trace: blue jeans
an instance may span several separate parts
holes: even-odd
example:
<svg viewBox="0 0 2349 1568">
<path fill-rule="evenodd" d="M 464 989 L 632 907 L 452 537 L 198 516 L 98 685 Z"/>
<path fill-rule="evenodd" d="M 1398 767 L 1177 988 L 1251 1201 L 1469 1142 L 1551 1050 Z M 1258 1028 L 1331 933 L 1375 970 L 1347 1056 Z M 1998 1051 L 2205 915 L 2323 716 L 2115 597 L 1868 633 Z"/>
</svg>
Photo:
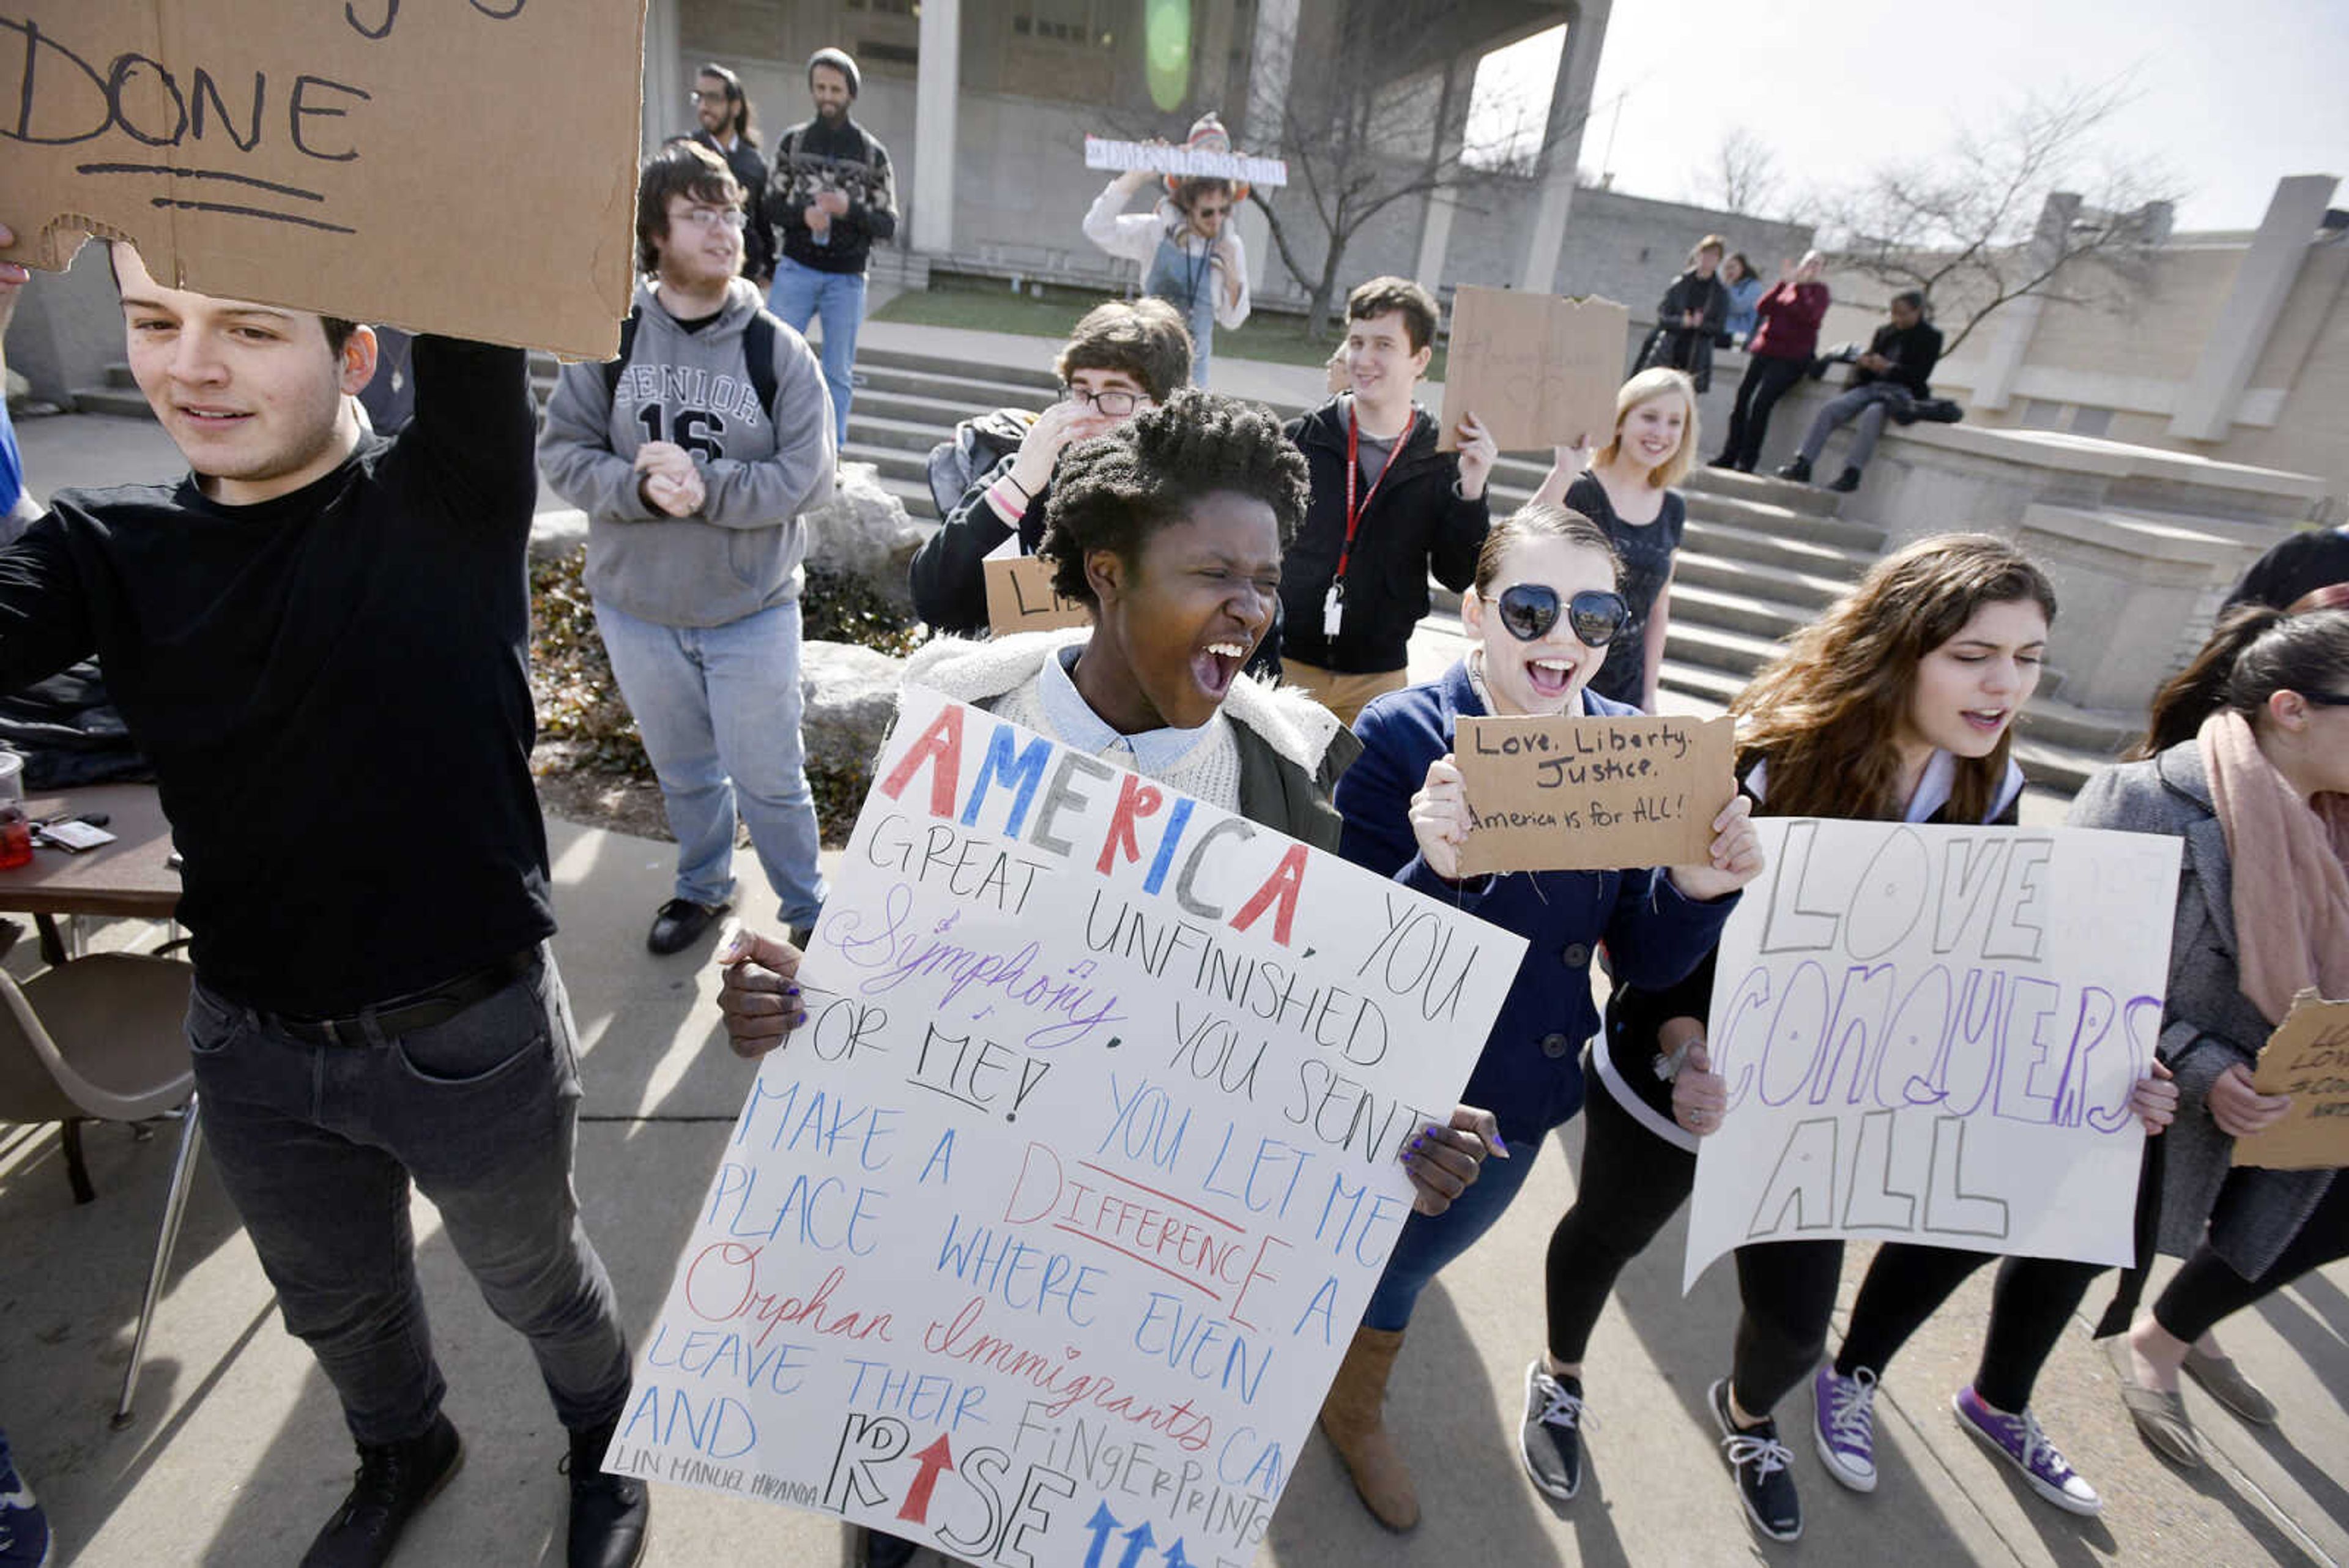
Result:
<svg viewBox="0 0 2349 1568">
<path fill-rule="evenodd" d="M 1545 1138 L 1511 1145 L 1509 1159 L 1485 1159 L 1476 1181 L 1440 1216 L 1431 1217 L 1413 1211 L 1407 1219 L 1361 1323 L 1364 1328 L 1392 1332 L 1406 1329 L 1420 1294 L 1439 1271 L 1466 1251 L 1495 1223 L 1521 1188 Z"/>
<path fill-rule="evenodd" d="M 636 718 L 663 794 L 668 824 L 679 846 L 675 896 L 714 908 L 730 898 L 738 807 L 788 925 L 812 924 L 827 894 L 818 865 L 820 836 L 801 736 L 801 610 L 794 600 L 713 628 L 674 628 L 643 620 L 600 601 L 595 607 L 598 627 L 624 697 Z"/>
<path fill-rule="evenodd" d="M 783 257 L 778 257 L 768 307 L 782 322 L 803 334 L 812 319 L 822 321 L 821 359 L 836 419 L 836 449 L 845 446 L 851 401 L 855 346 L 864 310 L 866 279 L 863 273 L 826 273 Z"/>
<path fill-rule="evenodd" d="M 450 1020 L 393 1037 L 366 1021 L 361 1044 L 326 1045 L 298 1040 L 264 1016 L 195 983 L 186 1023 L 207 1147 L 277 1294 L 286 1327 L 308 1344 L 341 1399 L 347 1426 L 358 1443 L 378 1445 L 418 1438 L 433 1425 L 445 1391 L 415 1270 L 409 1205 L 410 1180 L 438 1206 L 451 1242 L 497 1316 L 528 1338 L 562 1424 L 587 1431 L 622 1413 L 631 1374 L 609 1279 L 584 1229 L 572 1183 L 579 1088 L 571 1011 L 552 960 L 543 953 L 526 973 Z"/>
</svg>

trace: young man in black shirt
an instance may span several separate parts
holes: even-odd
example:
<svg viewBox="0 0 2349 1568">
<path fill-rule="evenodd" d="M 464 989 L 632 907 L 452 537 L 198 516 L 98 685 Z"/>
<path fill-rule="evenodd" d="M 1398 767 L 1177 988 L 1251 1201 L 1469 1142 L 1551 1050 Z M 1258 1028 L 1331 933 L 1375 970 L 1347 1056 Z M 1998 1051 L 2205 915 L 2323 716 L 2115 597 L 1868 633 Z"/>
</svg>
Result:
<svg viewBox="0 0 2349 1568">
<path fill-rule="evenodd" d="M 1874 334 L 1868 350 L 1858 356 L 1848 389 L 1825 405 L 1815 418 L 1795 458 L 1776 471 L 1779 477 L 1806 483 L 1830 434 L 1843 423 L 1857 421 L 1844 471 L 1826 488 L 1844 493 L 1856 491 L 1893 405 L 1930 397 L 1930 378 L 1941 351 L 1942 334 L 1925 318 L 1925 295 L 1910 289 L 1895 296 L 1889 305 L 1889 320 Z"/>
<path fill-rule="evenodd" d="M 0 560 L 0 690 L 17 690 L 96 651 L 132 734 L 154 763 L 185 876 L 181 905 L 196 974 L 188 1027 L 207 1143 L 295 1332 L 309 1344 L 336 1391 L 361 1458 L 355 1487 L 303 1559 L 318 1568 L 384 1563 L 409 1519 L 460 1464 L 416 1276 L 409 1214 L 410 1181 L 430 1197 L 494 1312 L 527 1335 L 570 1441 L 570 1563 L 615 1568 L 639 1558 L 648 1507 L 642 1484 L 597 1472 L 628 1393 L 629 1363 L 607 1276 L 582 1226 L 571 1184 L 578 1082 L 570 1012 L 552 958 L 547 848 L 527 763 L 533 733 L 524 558 L 537 485 L 524 353 L 425 337 L 415 347 L 418 411 L 398 439 L 363 438 L 351 399 L 374 369 L 375 338 L 365 326 L 163 286 L 121 245 L 114 253 L 134 377 L 193 471 L 178 483 L 66 493 Z"/>
<path fill-rule="evenodd" d="M 761 201 L 770 170 L 760 151 L 752 110 L 736 73 L 714 61 L 699 67 L 693 93 L 698 127 L 689 139 L 721 156 L 745 195 L 746 212 L 740 273 L 764 289 L 771 282 L 774 267 L 774 234 Z"/>
<path fill-rule="evenodd" d="M 1344 366 L 1349 389 L 1285 427 L 1308 461 L 1312 492 L 1306 521 L 1282 562 L 1282 670 L 1288 684 L 1305 688 L 1350 725 L 1371 699 L 1407 684 L 1408 637 L 1429 608 L 1429 573 L 1455 592 L 1468 588 L 1490 518 L 1485 485 L 1498 450 L 1473 414 L 1462 421 L 1456 453 L 1440 452 L 1436 420 L 1413 400 L 1413 391 L 1430 363 L 1438 319 L 1435 299 L 1418 283 L 1381 276 L 1358 286 L 1349 296 Z"/>
</svg>

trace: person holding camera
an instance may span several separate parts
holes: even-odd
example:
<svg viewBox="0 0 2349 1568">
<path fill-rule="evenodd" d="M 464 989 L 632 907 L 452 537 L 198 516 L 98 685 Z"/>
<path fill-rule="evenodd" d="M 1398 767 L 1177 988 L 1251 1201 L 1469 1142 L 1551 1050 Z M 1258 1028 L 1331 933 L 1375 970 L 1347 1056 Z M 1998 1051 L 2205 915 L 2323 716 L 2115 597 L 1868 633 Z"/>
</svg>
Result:
<svg viewBox="0 0 2349 1568">
<path fill-rule="evenodd" d="M 1913 288 L 1893 296 L 1887 323 L 1876 331 L 1867 350 L 1857 355 L 1848 389 L 1819 410 L 1795 459 L 1776 470 L 1777 477 L 1806 483 L 1830 434 L 1842 424 L 1857 421 L 1844 471 L 1826 487 L 1840 493 L 1855 492 L 1886 421 L 1901 408 L 1930 398 L 1929 378 L 1942 351 L 1942 334 L 1928 321 L 1926 295 Z"/>
</svg>

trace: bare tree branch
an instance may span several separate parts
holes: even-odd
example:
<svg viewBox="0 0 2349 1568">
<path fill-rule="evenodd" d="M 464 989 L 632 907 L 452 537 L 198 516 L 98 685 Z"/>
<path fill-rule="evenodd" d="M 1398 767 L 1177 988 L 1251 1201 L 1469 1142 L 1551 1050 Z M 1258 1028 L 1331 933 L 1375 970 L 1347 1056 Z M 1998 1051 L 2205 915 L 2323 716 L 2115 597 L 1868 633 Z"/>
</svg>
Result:
<svg viewBox="0 0 2349 1568">
<path fill-rule="evenodd" d="M 1837 235 L 1837 259 L 1842 265 L 1898 287 L 1927 291 L 1945 323 L 1955 321 L 1943 352 L 1951 354 L 1988 317 L 2014 300 L 2033 296 L 2085 304 L 2117 304 L 2144 273 L 2152 249 L 2165 234 L 2174 194 L 2162 171 L 2147 165 L 2094 168 L 2113 117 L 2132 97 L 2127 78 L 2030 98 L 1987 127 L 1961 130 L 1943 155 L 1924 163 L 1881 167 L 1857 187 L 1830 197 L 1823 203 L 1822 226 Z"/>
</svg>

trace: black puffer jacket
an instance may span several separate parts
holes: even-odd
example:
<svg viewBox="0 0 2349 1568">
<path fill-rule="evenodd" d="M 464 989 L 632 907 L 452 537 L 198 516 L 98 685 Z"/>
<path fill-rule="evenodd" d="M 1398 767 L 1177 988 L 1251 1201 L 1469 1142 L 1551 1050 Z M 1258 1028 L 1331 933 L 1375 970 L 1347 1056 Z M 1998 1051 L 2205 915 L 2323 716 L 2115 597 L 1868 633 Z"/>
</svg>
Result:
<svg viewBox="0 0 2349 1568">
<path fill-rule="evenodd" d="M 1340 673 L 1378 673 L 1407 668 L 1409 635 L 1429 609 L 1428 576 L 1458 591 L 1469 587 L 1490 519 L 1488 500 L 1459 497 L 1457 454 L 1437 452 L 1435 420 L 1416 407 L 1413 426 L 1365 505 L 1350 561 L 1341 632 L 1335 640 L 1323 637 L 1323 607 L 1345 542 L 1348 452 L 1348 400 L 1341 396 L 1284 427 L 1309 463 L 1311 496 L 1304 525 L 1284 557 L 1281 593 L 1285 620 L 1282 656 Z"/>
</svg>

